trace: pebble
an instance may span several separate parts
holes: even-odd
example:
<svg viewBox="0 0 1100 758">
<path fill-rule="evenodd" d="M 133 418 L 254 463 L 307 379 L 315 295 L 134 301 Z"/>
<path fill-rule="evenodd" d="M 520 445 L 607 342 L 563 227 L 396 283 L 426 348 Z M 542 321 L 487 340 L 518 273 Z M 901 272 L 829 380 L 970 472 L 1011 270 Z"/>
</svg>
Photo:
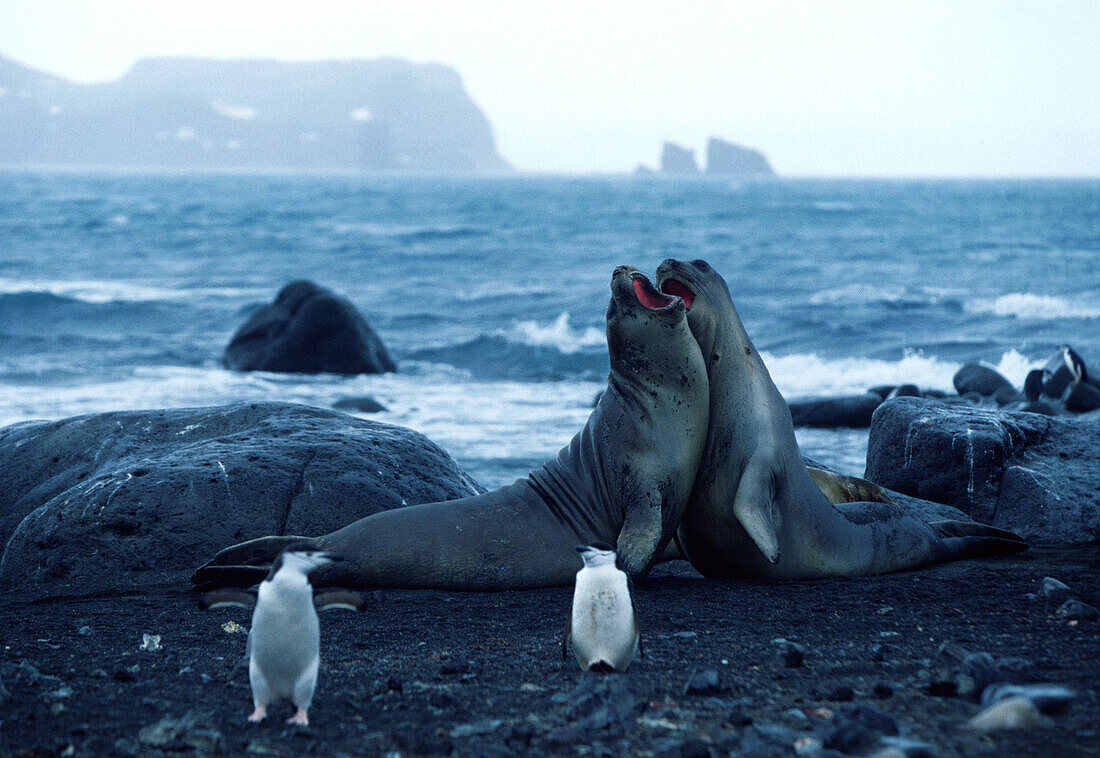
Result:
<svg viewBox="0 0 1100 758">
<path fill-rule="evenodd" d="M 894 693 L 894 689 L 889 683 L 879 681 L 873 687 L 872 692 L 872 696 L 879 699 L 885 699 L 891 697 Z"/>
<path fill-rule="evenodd" d="M 882 741 L 886 746 L 883 750 L 872 755 L 872 758 L 939 758 L 939 753 L 929 744 L 902 737 L 888 737 L 882 737 Z"/>
<path fill-rule="evenodd" d="M 728 723 L 733 726 L 739 728 L 753 724 L 753 718 L 749 713 L 752 703 L 747 699 L 739 699 L 730 703 L 726 718 Z"/>
<path fill-rule="evenodd" d="M 1030 729 L 1039 726 L 1041 722 L 1041 715 L 1039 710 L 1032 701 L 1020 695 L 1016 695 L 1005 699 L 990 706 L 971 719 L 967 724 L 971 729 L 982 732 L 990 732 L 1009 729 Z"/>
<path fill-rule="evenodd" d="M 143 728 L 139 731 L 138 740 L 144 745 L 173 752 L 178 752 L 190 750 L 200 754 L 224 753 L 224 743 L 221 733 L 211 725 L 211 718 L 207 715 L 189 711 L 179 719 L 166 716 L 155 724 Z"/>
<path fill-rule="evenodd" d="M 897 736 L 900 731 L 897 721 L 891 716 L 871 706 L 862 703 L 843 706 L 826 725 L 823 734 L 823 746 L 846 753 L 865 752 L 875 746 L 879 741 L 881 736 Z"/>
<path fill-rule="evenodd" d="M 967 654 L 960 663 L 956 672 L 957 695 L 975 702 L 979 699 L 986 687 L 1000 679 L 1000 675 L 996 662 L 989 653 L 980 652 Z"/>
<path fill-rule="evenodd" d="M 779 658 L 782 666 L 789 668 L 794 668 L 801 667 L 803 663 L 805 652 L 805 648 L 800 644 L 786 640 L 777 640 Z"/>
<path fill-rule="evenodd" d="M 843 702 L 849 702 L 853 700 L 855 694 L 852 688 L 846 685 L 839 685 L 828 691 L 825 695 L 825 699 L 832 701 Z"/>
<path fill-rule="evenodd" d="M 871 660 L 874 662 L 882 662 L 886 661 L 888 656 L 892 651 L 889 645 L 882 643 L 878 643 L 871 648 Z"/>
<path fill-rule="evenodd" d="M 1044 714 L 1055 715 L 1065 712 L 1076 698 L 1076 693 L 1072 690 L 1060 685 L 1047 684 L 1028 684 L 1024 685 L 1002 684 L 996 684 L 986 688 L 982 695 L 981 701 L 983 706 L 989 706 L 1013 697 L 1019 696 L 1027 698 Z"/>
<path fill-rule="evenodd" d="M 1050 577 L 1045 577 L 1040 584 L 1038 595 L 1056 603 L 1061 603 L 1073 596 L 1072 590 L 1065 584 L 1056 578 Z"/>
<path fill-rule="evenodd" d="M 1068 621 L 1094 621 L 1100 618 L 1100 610 L 1077 599 L 1072 598 L 1065 601 L 1056 611 L 1057 616 Z"/>
<path fill-rule="evenodd" d="M 701 739 L 697 738 L 667 738 L 656 743 L 653 754 L 654 758 L 709 758 L 711 754 L 710 745 Z"/>
<path fill-rule="evenodd" d="M 684 691 L 686 695 L 717 695 L 724 691 L 718 671 L 714 670 L 702 670 L 696 672 L 689 680 L 686 685 Z"/>
<path fill-rule="evenodd" d="M 78 633 L 81 636 L 90 636 L 94 634 L 94 633 L 90 626 L 85 625 L 79 628 Z"/>
</svg>

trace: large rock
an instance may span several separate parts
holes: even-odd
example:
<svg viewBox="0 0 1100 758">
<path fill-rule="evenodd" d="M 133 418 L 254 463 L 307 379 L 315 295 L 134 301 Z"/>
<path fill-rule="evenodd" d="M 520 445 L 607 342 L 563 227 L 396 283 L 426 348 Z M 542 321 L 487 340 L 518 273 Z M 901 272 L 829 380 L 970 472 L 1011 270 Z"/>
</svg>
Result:
<svg viewBox="0 0 1100 758">
<path fill-rule="evenodd" d="M 694 155 L 694 151 L 671 142 L 664 142 L 662 149 L 660 169 L 662 173 L 671 174 L 693 175 L 698 173 L 699 169 Z"/>
<path fill-rule="evenodd" d="M 706 173 L 713 175 L 738 176 L 758 175 L 763 176 L 774 176 L 775 172 L 765 156 L 759 151 L 741 146 L 712 136 L 708 141 L 706 151 Z"/>
<path fill-rule="evenodd" d="M 960 509 L 978 521 L 1013 531 L 1036 544 L 1072 544 L 1100 540 L 1100 422 L 1071 418 L 1058 418 L 1029 413 L 1007 412 L 911 398 L 898 398 L 884 402 L 875 413 L 869 437 L 866 477 L 880 485 L 918 498 L 940 502 Z"/>
<path fill-rule="evenodd" d="M 868 428 L 871 424 L 872 416 L 875 410 L 882 402 L 882 397 L 873 391 L 861 395 L 827 398 L 812 398 L 793 401 L 788 403 L 794 425 L 798 427 L 843 428 Z"/>
<path fill-rule="evenodd" d="M 993 397 L 1002 394 L 1014 395 L 1018 394 L 1011 382 L 994 369 L 978 364 L 966 364 L 960 368 L 953 378 L 954 387 L 960 395 L 965 395 L 971 392 L 976 392 L 985 397 Z"/>
<path fill-rule="evenodd" d="M 436 445 L 419 433 L 330 411 L 285 403 L 243 403 L 222 407 L 109 413 L 77 417 L 55 422 L 29 422 L 0 430 L 0 544 L 7 544 L 0 563 L 0 588 L 24 590 L 34 595 L 82 594 L 180 580 L 217 550 L 243 540 L 266 535 L 326 533 L 367 515 L 409 504 L 454 499 L 476 493 L 480 488 Z"/>
<path fill-rule="evenodd" d="M 396 367 L 383 344 L 364 319 L 348 300 L 309 281 L 295 281 L 284 286 L 273 303 L 258 309 L 234 335 L 225 351 L 224 362 L 228 368 L 243 371 L 265 371 L 295 373 L 331 373 L 347 375 L 396 371 Z"/>
</svg>

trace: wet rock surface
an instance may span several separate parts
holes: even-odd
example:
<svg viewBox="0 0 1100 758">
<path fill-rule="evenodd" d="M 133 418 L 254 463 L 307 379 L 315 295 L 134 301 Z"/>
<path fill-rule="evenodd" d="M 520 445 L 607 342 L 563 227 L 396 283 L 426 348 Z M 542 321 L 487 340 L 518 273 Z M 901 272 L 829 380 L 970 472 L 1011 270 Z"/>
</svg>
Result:
<svg viewBox="0 0 1100 758">
<path fill-rule="evenodd" d="M 370 514 L 410 504 L 447 500 L 474 494 L 479 489 L 442 449 L 413 430 L 351 417 L 339 412 L 286 403 L 241 403 L 217 407 L 94 414 L 51 422 L 32 422 L 0 429 L 0 544 L 6 545 L 0 563 L 0 588 L 31 596 L 86 594 L 179 580 L 218 550 L 239 541 L 272 534 L 324 534 Z"/>
<path fill-rule="evenodd" d="M 1028 600 L 1048 575 L 1060 578 L 1084 603 L 1100 604 L 1096 549 L 1039 549 L 1008 558 L 968 561 L 878 577 L 783 583 L 701 579 L 682 563 L 663 565 L 635 588 L 647 654 L 625 674 L 589 675 L 561 657 L 560 641 L 571 598 L 570 587 L 520 592 L 460 593 L 387 590 L 369 594 L 365 612 L 328 611 L 321 615 L 322 664 L 308 730 L 287 726 L 291 705 L 275 706 L 265 724 L 246 725 L 251 703 L 246 666 L 239 666 L 251 617 L 241 609 L 200 612 L 194 595 L 184 589 L 36 602 L 9 600 L 0 606 L 5 638 L 0 650 L 0 680 L 9 692 L 0 726 L 0 755 L 255 755 L 260 756 L 505 755 L 893 755 L 924 756 L 1087 755 L 1100 743 L 1100 640 L 1095 626 L 1072 625 L 1056 616 L 1057 603 Z M 938 666 L 955 675 L 968 655 L 989 655 L 1001 681 L 986 688 L 985 702 L 928 694 L 929 670 Z M 984 709 L 1015 697 L 1027 700 L 1041 716 L 1028 727 L 981 732 L 966 725 Z M 723 689 L 711 694 L 684 694 L 696 672 L 716 672 Z M 777 639 L 796 640 L 807 650 L 800 668 L 784 666 Z M 831 701 L 825 696 L 842 687 L 851 691 L 851 702 Z"/>
<path fill-rule="evenodd" d="M 869 437 L 865 477 L 891 490 L 956 507 L 977 521 L 1017 533 L 1033 544 L 1076 544 L 1100 541 L 1100 424 L 1092 421 L 953 405 L 913 398 L 888 399 L 876 410 Z"/>
</svg>

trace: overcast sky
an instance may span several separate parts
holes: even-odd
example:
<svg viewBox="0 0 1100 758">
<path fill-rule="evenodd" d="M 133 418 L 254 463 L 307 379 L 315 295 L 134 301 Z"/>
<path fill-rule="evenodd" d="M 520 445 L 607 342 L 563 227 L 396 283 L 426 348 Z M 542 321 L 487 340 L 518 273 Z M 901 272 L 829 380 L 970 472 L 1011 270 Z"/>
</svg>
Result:
<svg viewBox="0 0 1100 758">
<path fill-rule="evenodd" d="M 788 175 L 1100 176 L 1100 3 L 1093 0 L 1014 0 L 750 2 L 564 0 L 500 2 L 393 0 L 386 2 L 195 0 L 167 2 L 128 0 L 1 0 L 0 5 L 0 55 L 82 83 L 118 78 L 141 56 L 263 57 L 290 60 L 395 57 L 449 64 L 460 72 L 468 91 L 493 123 L 501 155 L 519 169 L 557 172 L 618 172 L 657 162 L 662 141 L 671 140 L 702 151 L 708 136 L 715 135 L 764 150 L 779 172 Z"/>
</svg>

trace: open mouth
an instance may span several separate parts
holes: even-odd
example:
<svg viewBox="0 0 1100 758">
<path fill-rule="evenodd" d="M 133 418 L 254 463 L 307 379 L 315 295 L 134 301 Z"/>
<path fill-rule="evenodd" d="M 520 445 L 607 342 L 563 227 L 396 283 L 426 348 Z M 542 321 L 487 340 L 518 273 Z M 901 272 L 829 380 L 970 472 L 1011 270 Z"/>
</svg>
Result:
<svg viewBox="0 0 1100 758">
<path fill-rule="evenodd" d="M 694 292 L 681 282 L 675 279 L 667 279 L 662 283 L 661 288 L 663 292 L 674 297 L 677 297 L 683 300 L 687 309 L 690 309 L 695 296 Z"/>
<path fill-rule="evenodd" d="M 642 305 L 649 310 L 658 311 L 672 307 L 681 298 L 664 293 L 655 288 L 645 275 L 637 274 L 632 278 L 633 288 L 637 298 Z"/>
</svg>

